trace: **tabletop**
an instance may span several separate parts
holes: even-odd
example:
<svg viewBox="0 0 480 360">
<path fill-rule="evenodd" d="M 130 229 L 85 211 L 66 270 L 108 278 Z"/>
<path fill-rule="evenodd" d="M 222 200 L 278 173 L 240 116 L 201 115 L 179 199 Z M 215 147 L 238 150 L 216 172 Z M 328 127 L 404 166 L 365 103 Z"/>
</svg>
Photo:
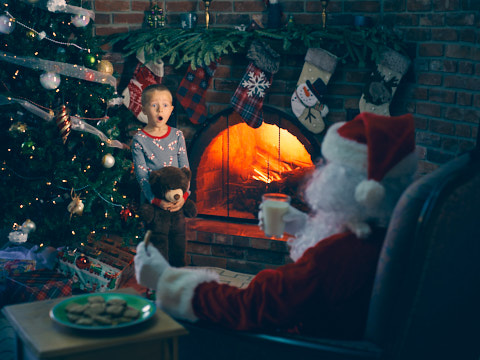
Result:
<svg viewBox="0 0 480 360">
<path fill-rule="evenodd" d="M 68 298 L 55 299 L 25 303 L 7 306 L 2 310 L 22 341 L 32 349 L 35 354 L 47 357 L 59 356 L 77 351 L 81 352 L 115 347 L 117 345 L 135 344 L 158 339 L 175 337 L 187 334 L 186 329 L 161 310 L 157 309 L 155 315 L 144 323 L 133 326 L 111 331 L 80 331 L 63 326 L 55 322 L 50 318 L 49 313 L 53 306 Z M 127 288 L 111 291 L 138 295 L 134 288 Z"/>
</svg>

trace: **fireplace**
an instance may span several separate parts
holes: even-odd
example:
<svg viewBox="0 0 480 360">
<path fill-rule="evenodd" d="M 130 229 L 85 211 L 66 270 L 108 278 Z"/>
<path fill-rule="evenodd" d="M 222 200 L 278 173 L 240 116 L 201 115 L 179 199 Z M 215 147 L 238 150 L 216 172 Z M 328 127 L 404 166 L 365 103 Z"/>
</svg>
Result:
<svg viewBox="0 0 480 360">
<path fill-rule="evenodd" d="M 264 123 L 257 129 L 249 127 L 232 108 L 228 108 L 209 119 L 194 137 L 188 150 L 192 172 L 191 189 L 198 208 L 199 216 L 207 218 L 239 220 L 243 222 L 256 222 L 261 195 L 266 192 L 282 192 L 292 196 L 292 205 L 303 210 L 308 210 L 301 194 L 302 185 L 310 172 L 314 169 L 315 160 L 319 155 L 319 144 L 311 134 L 304 130 L 296 118 L 269 106 L 264 106 Z"/>
</svg>

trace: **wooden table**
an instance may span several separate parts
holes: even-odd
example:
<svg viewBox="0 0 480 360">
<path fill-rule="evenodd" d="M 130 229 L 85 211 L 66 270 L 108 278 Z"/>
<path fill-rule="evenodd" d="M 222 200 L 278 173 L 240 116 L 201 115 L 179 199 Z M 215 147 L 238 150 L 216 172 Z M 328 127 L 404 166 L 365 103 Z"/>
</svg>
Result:
<svg viewBox="0 0 480 360">
<path fill-rule="evenodd" d="M 22 360 L 44 359 L 67 360 L 132 360 L 155 359 L 176 360 L 178 356 L 178 337 L 188 333 L 183 327 L 158 308 L 153 317 L 144 323 L 111 332 L 94 331 L 88 332 L 70 329 L 52 321 L 49 316 L 50 308 L 66 298 L 59 298 L 50 300 L 40 301 L 7 306 L 2 310 L 16 332 L 17 338 L 17 359 Z M 114 292 L 138 294 L 135 290 L 131 289 L 120 289 Z"/>
</svg>

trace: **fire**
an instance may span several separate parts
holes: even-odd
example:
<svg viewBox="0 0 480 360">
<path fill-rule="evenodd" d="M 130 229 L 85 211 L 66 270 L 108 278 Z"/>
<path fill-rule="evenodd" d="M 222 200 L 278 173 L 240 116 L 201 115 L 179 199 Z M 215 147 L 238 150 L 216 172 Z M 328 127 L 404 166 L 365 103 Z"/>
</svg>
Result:
<svg viewBox="0 0 480 360">
<path fill-rule="evenodd" d="M 278 127 L 264 122 L 259 128 L 252 128 L 242 121 L 226 128 L 216 135 L 214 139 L 210 141 L 202 153 L 196 174 L 196 188 L 197 204 L 199 211 L 216 212 L 218 207 L 222 207 L 227 203 L 234 207 L 234 198 L 239 197 L 247 202 L 258 197 L 258 193 L 264 191 L 265 187 L 258 184 L 269 184 L 287 179 L 294 173 L 298 175 L 306 168 L 310 169 L 314 166 L 310 155 L 300 140 L 287 130 Z"/>
</svg>

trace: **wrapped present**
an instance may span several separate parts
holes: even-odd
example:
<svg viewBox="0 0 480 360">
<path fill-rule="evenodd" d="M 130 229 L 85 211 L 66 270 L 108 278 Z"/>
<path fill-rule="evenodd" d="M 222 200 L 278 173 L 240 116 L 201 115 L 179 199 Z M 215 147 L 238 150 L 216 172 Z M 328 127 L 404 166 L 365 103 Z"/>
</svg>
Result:
<svg viewBox="0 0 480 360">
<path fill-rule="evenodd" d="M 73 280 L 55 271 L 44 269 L 46 270 L 37 270 L 19 274 L 14 274 L 6 278 L 6 286 L 7 302 L 10 304 L 15 303 L 35 301 L 67 296 L 72 295 L 72 284 Z"/>
<path fill-rule="evenodd" d="M 102 237 L 99 241 L 91 238 L 82 247 L 71 250 L 67 250 L 59 252 L 58 257 L 58 265 L 57 270 L 61 273 L 72 278 L 74 281 L 82 290 L 90 292 L 102 292 L 116 289 L 125 283 L 133 276 L 134 272 L 133 260 L 135 253 L 134 248 L 126 246 L 120 238 Z"/>
<path fill-rule="evenodd" d="M 7 276 L 24 273 L 27 272 L 32 271 L 36 269 L 36 261 L 34 260 L 7 259 L 0 259 L 0 283 L 5 282 Z"/>
</svg>

